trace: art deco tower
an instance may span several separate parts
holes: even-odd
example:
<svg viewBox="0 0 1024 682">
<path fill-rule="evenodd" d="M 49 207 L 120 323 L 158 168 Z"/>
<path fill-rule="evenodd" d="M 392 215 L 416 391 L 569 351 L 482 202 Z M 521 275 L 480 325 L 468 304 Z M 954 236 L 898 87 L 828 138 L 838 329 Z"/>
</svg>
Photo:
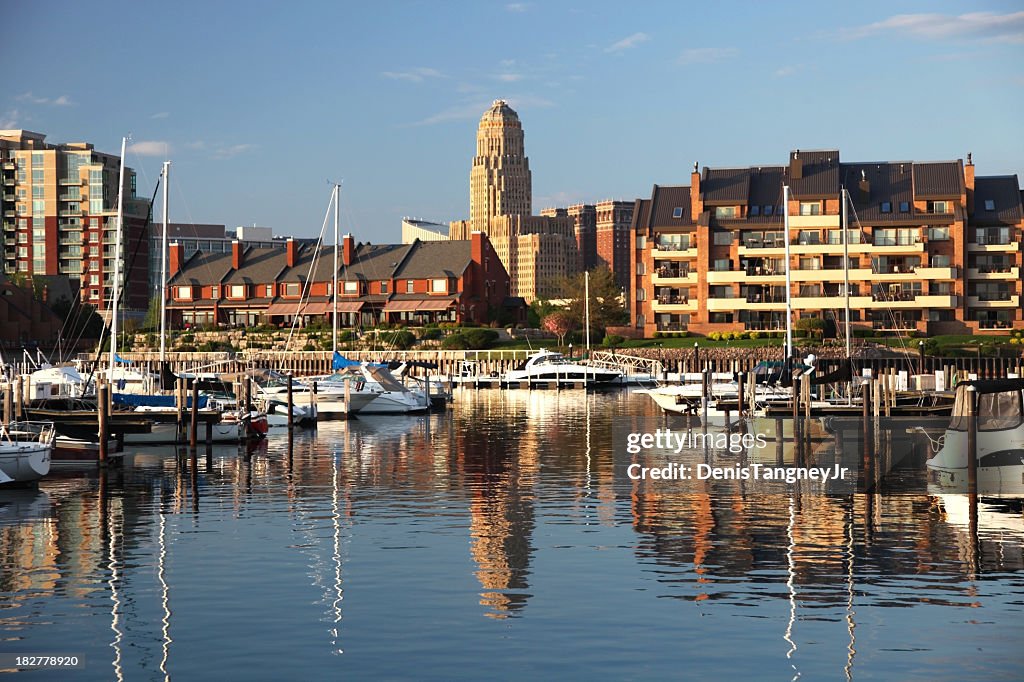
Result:
<svg viewBox="0 0 1024 682">
<path fill-rule="evenodd" d="M 488 233 L 492 218 L 501 215 L 530 215 L 532 211 L 532 185 L 529 164 L 524 152 L 524 136 L 518 114 L 503 100 L 496 100 L 488 111 L 483 114 L 478 128 L 476 156 L 474 157 L 470 180 L 471 198 L 470 204 L 472 229 Z"/>
</svg>

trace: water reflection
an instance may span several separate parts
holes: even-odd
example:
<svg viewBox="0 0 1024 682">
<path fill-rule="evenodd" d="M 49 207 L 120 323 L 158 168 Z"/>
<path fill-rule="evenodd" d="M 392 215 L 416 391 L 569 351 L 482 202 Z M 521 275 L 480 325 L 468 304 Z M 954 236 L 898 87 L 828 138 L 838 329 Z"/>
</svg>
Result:
<svg viewBox="0 0 1024 682">
<path fill-rule="evenodd" d="M 624 473 L 631 456 L 612 448 L 613 417 L 654 418 L 647 402 L 625 393 L 460 391 L 450 413 L 406 418 L 377 417 L 323 425 L 317 432 L 278 435 L 250 450 L 216 447 L 200 454 L 171 448 L 130 453 L 123 470 L 69 474 L 43 481 L 40 491 L 0 491 L 0 623 L 5 651 L 50 651 L 54 641 L 89 658 L 90 677 L 186 679 L 222 674 L 288 677 L 289 666 L 269 654 L 294 650 L 317 672 L 391 676 L 419 669 L 387 647 L 393 640 L 440 666 L 465 659 L 467 647 L 485 656 L 473 673 L 498 675 L 526 647 L 541 665 L 586 658 L 590 641 L 609 651 L 631 627 L 650 633 L 637 647 L 653 676 L 672 675 L 678 663 L 672 646 L 683 646 L 693 669 L 775 677 L 887 676 L 897 670 L 952 675 L 984 643 L 988 657 L 971 659 L 971 676 L 984 669 L 1006 672 L 1015 655 L 1004 633 L 1024 597 L 1024 527 L 1019 500 L 981 500 L 973 509 L 965 495 L 929 495 L 918 466 L 899 438 L 878 442 L 881 481 L 874 492 L 761 494 L 739 481 L 709 481 L 687 487 L 630 480 Z M 721 642 L 741 637 L 751 660 L 737 660 Z M 826 461 L 844 456 L 823 440 L 810 457 Z M 792 462 L 796 454 L 783 445 L 770 456 Z M 265 651 L 262 667 L 246 657 L 252 650 Z M 984 618 L 961 615 L 962 609 L 984 609 Z M 466 675 L 441 667 L 443 677 Z"/>
</svg>

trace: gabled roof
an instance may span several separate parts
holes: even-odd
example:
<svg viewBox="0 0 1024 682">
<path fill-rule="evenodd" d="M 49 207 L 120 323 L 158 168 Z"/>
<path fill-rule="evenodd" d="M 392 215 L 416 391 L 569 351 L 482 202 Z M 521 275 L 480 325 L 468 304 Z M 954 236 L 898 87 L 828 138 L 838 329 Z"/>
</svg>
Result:
<svg viewBox="0 0 1024 682">
<path fill-rule="evenodd" d="M 340 278 L 346 280 L 374 280 L 391 278 L 413 248 L 413 244 L 386 244 L 382 245 L 364 244 L 358 244 L 354 250 L 352 263 L 348 266 L 341 266 Z"/>
<path fill-rule="evenodd" d="M 651 203 L 651 199 L 636 199 L 631 226 L 631 229 L 638 233 L 642 233 L 649 227 L 649 223 Z"/>
<path fill-rule="evenodd" d="M 913 163 L 914 191 L 917 199 L 929 200 L 934 199 L 957 199 L 965 190 L 963 169 L 961 161 L 940 161 L 940 162 Z"/>
<path fill-rule="evenodd" d="M 271 283 L 275 281 L 278 275 L 284 268 L 286 264 L 286 255 L 284 250 L 277 248 L 265 248 L 249 247 L 244 249 L 242 267 L 237 270 L 232 269 L 222 281 L 226 284 L 250 284 Z"/>
<path fill-rule="evenodd" d="M 785 170 L 782 166 L 764 166 L 751 169 L 750 184 L 749 205 L 758 207 L 759 216 L 748 215 L 745 222 L 757 224 L 782 223 L 783 218 L 782 203 L 782 186 Z M 772 206 L 771 216 L 764 215 L 764 206 Z"/>
<path fill-rule="evenodd" d="M 232 253 L 197 251 L 182 264 L 180 270 L 169 280 L 168 285 L 175 285 L 207 286 L 220 283 L 223 279 L 232 269 Z"/>
<path fill-rule="evenodd" d="M 983 225 L 1018 225 L 1022 219 L 1022 195 L 1016 174 L 1015 175 L 995 176 L 977 177 L 975 182 L 974 203 L 974 212 L 971 218 L 972 224 Z M 986 201 L 993 202 L 994 210 L 986 210 Z"/>
<path fill-rule="evenodd" d="M 451 241 L 423 242 L 416 241 L 415 247 L 398 269 L 394 276 L 403 279 L 420 279 L 437 277 L 443 274 L 449 277 L 461 277 L 472 260 L 472 249 L 470 240 L 453 240 Z"/>
</svg>

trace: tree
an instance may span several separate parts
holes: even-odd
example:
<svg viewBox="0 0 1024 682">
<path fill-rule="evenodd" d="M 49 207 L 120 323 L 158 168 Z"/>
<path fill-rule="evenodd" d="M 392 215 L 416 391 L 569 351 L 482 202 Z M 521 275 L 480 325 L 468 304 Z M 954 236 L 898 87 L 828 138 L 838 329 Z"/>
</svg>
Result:
<svg viewBox="0 0 1024 682">
<path fill-rule="evenodd" d="M 565 336 L 576 328 L 576 321 L 572 314 L 568 311 L 555 311 L 548 314 L 542 321 L 542 328 L 556 335 L 559 339 L 559 346 L 563 345 Z"/>
<path fill-rule="evenodd" d="M 162 300 L 160 296 L 155 296 L 151 298 L 143 324 L 143 328 L 149 331 L 159 331 L 161 324 L 161 316 Z"/>
<path fill-rule="evenodd" d="M 607 266 L 598 266 L 590 271 L 589 284 L 590 308 L 589 318 L 591 330 L 595 338 L 603 338 L 607 327 L 623 324 L 628 318 L 621 292 L 614 274 Z M 586 301 L 584 296 L 587 286 L 584 272 L 564 279 L 559 285 L 563 298 L 569 300 L 568 311 L 581 329 L 585 325 L 586 313 Z"/>
<path fill-rule="evenodd" d="M 825 328 L 825 321 L 819 318 L 801 318 L 796 321 L 794 325 L 794 329 L 805 332 L 810 336 L 814 336 L 823 332 Z"/>
</svg>

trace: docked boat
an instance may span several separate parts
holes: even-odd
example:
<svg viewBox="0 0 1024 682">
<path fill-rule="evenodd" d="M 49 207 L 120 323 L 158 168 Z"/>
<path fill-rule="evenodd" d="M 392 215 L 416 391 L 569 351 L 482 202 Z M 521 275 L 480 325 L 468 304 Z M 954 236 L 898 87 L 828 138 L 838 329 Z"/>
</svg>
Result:
<svg viewBox="0 0 1024 682">
<path fill-rule="evenodd" d="M 955 399 L 950 423 L 937 442 L 938 447 L 927 463 L 930 483 L 938 490 L 944 492 L 968 492 L 968 444 L 972 395 L 976 401 L 976 425 L 977 493 L 995 496 L 1024 494 L 1024 379 L 998 379 L 962 382 L 956 386 Z"/>
<path fill-rule="evenodd" d="M 503 384 L 536 383 L 565 383 L 610 384 L 621 377 L 621 372 L 613 369 L 582 364 L 569 361 L 560 353 L 542 349 L 537 353 L 531 356 L 517 369 L 507 372 L 502 378 Z"/>
<path fill-rule="evenodd" d="M 385 366 L 373 364 L 363 363 L 357 367 L 355 377 L 350 379 L 350 394 L 371 396 L 370 401 L 360 410 L 359 414 L 407 414 L 428 411 L 430 407 L 430 399 L 425 390 L 409 388 L 396 378 Z M 335 375 L 334 382 L 344 382 L 343 375 Z"/>
<path fill-rule="evenodd" d="M 13 485 L 33 483 L 49 473 L 55 432 L 53 422 L 13 422 L 5 425 L 0 425 L 0 484 Z"/>
</svg>

